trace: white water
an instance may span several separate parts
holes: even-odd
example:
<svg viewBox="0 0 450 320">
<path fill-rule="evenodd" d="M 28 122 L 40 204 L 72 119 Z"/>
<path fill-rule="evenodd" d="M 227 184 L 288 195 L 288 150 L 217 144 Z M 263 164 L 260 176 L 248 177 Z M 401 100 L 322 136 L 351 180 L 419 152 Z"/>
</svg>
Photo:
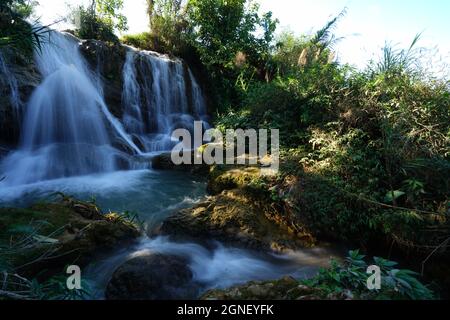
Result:
<svg viewBox="0 0 450 320">
<path fill-rule="evenodd" d="M 15 74 L 10 70 L 4 57 L 2 51 L 0 51 L 0 82 L 6 82 L 6 84 L 9 88 L 9 99 L 11 104 L 13 108 L 14 115 L 19 122 L 21 112 L 22 102 L 20 96 L 17 80 Z"/>
<path fill-rule="evenodd" d="M 129 163 L 129 156 L 113 148 L 112 143 L 121 140 L 137 152 L 139 151 L 118 120 L 113 117 L 106 106 L 95 75 L 90 71 L 86 62 L 79 51 L 78 40 L 68 35 L 53 32 L 50 41 L 43 46 L 41 54 L 35 54 L 36 64 L 44 79 L 40 86 L 33 93 L 25 111 L 19 148 L 1 163 L 0 168 L 6 177 L 4 184 L 11 185 L 19 185 L 63 177 L 77 176 L 99 172 L 113 172 L 119 168 L 118 163 Z"/>
<path fill-rule="evenodd" d="M 206 103 L 202 92 L 191 71 L 178 60 L 169 59 L 151 52 L 139 52 L 129 48 L 123 70 L 123 82 L 122 103 L 124 111 L 123 119 L 116 119 L 109 111 L 103 96 L 100 77 L 91 70 L 79 50 L 78 40 L 71 36 L 53 32 L 50 43 L 44 45 L 42 53 L 34 58 L 44 80 L 32 95 L 23 112 L 22 136 L 19 148 L 0 163 L 0 176 L 7 178 L 0 183 L 0 206 L 26 206 L 41 199 L 50 199 L 53 192 L 63 192 L 84 200 L 94 198 L 104 211 L 129 211 L 138 213 L 150 228 L 156 226 L 176 210 L 191 205 L 204 197 L 206 188 L 204 182 L 178 172 L 157 172 L 150 170 L 131 170 L 146 168 L 146 159 L 140 162 L 136 159 L 144 153 L 168 150 L 175 144 L 170 137 L 172 130 L 180 128 L 192 129 L 194 120 L 206 120 Z M 193 243 L 174 243 L 167 238 L 145 239 L 138 245 L 116 253 L 92 266 L 88 273 L 102 291 L 114 269 L 126 260 L 149 250 L 185 256 L 189 259 L 196 281 L 202 284 L 203 289 L 227 286 L 252 280 L 274 279 L 289 274 L 301 277 L 309 275 L 319 267 L 328 263 L 329 253 L 325 251 L 304 250 L 293 256 L 276 256 L 227 247 L 216 243 L 215 249 L 209 249 Z M 116 148 L 119 144 L 127 146 L 135 154 L 129 154 Z M 5 62 L 0 60 L 0 72 L 8 75 Z M 13 77 L 7 77 L 12 89 L 14 102 L 15 83 Z"/>
<path fill-rule="evenodd" d="M 169 150 L 175 145 L 170 136 L 175 129 L 183 128 L 193 130 L 194 120 L 206 120 L 206 104 L 203 94 L 190 69 L 184 65 L 182 61 L 166 57 L 153 52 L 143 51 L 139 52 L 129 48 L 123 74 L 124 89 L 123 93 L 124 115 L 123 120 L 125 127 L 139 139 L 146 153 Z M 142 82 L 138 82 L 138 74 L 140 70 Z M 186 81 L 190 81 L 191 93 L 189 87 Z"/>
<path fill-rule="evenodd" d="M 150 253 L 158 253 L 178 256 L 186 259 L 193 274 L 193 285 L 198 286 L 198 296 L 210 289 L 222 289 L 252 281 L 259 281 L 280 279 L 284 276 L 290 276 L 300 279 L 306 279 L 315 275 L 321 267 L 328 267 L 331 258 L 338 258 L 339 254 L 333 250 L 320 248 L 308 249 L 283 255 L 278 255 L 224 246 L 217 242 L 211 244 L 215 247 L 209 249 L 195 243 L 188 243 L 173 242 L 167 237 L 158 237 L 154 239 L 144 238 L 135 246 L 121 250 L 111 257 L 99 260 L 88 268 L 85 273 L 86 278 L 90 281 L 94 299 L 104 299 L 104 291 L 115 270 L 126 261 Z"/>
</svg>

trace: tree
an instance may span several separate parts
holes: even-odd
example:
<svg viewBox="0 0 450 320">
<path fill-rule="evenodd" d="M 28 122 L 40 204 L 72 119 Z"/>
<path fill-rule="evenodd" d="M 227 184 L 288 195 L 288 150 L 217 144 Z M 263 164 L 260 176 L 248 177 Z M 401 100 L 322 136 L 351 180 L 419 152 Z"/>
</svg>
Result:
<svg viewBox="0 0 450 320">
<path fill-rule="evenodd" d="M 92 4 L 96 3 L 96 13 L 100 19 L 109 25 L 113 27 L 113 29 L 120 31 L 128 31 L 127 19 L 124 15 L 119 12 L 123 9 L 123 0 L 92 0 Z"/>
<path fill-rule="evenodd" d="M 220 100 L 227 98 L 234 99 L 240 90 L 244 90 L 254 78 L 265 79 L 273 43 L 274 34 L 278 21 L 273 19 L 271 12 L 259 15 L 259 5 L 253 1 L 241 0 L 190 0 L 187 5 L 188 20 L 193 30 L 191 41 L 198 51 L 202 61 L 215 81 Z"/>
<path fill-rule="evenodd" d="M 270 12 L 260 16 L 259 13 L 259 5 L 252 1 L 240 0 L 192 0 L 188 2 L 189 18 L 195 30 L 195 41 L 201 53 L 203 62 L 208 66 L 214 66 L 219 69 L 223 69 L 232 68 L 237 54 L 242 53 L 248 63 L 256 66 L 267 58 L 271 45 L 276 27 L 277 21 L 272 19 L 272 15 Z"/>
<path fill-rule="evenodd" d="M 35 48 L 40 49 L 45 35 L 48 31 L 46 27 L 39 25 L 38 20 L 31 24 L 26 20 L 30 18 L 37 3 L 36 1 L 16 0 L 0 0 L 0 48 L 6 47 L 15 49 L 30 56 Z"/>
<path fill-rule="evenodd" d="M 191 31 L 190 27 L 187 22 L 186 17 L 185 7 L 182 0 L 147 0 L 147 9 L 150 25 L 150 33 L 154 41 L 156 47 L 161 48 L 165 51 L 175 54 L 179 54 L 186 49 L 188 35 Z"/>
<path fill-rule="evenodd" d="M 127 18 L 119 12 L 123 9 L 123 0 L 92 0 L 90 6 L 80 6 L 74 9 L 72 13 L 72 21 L 76 26 L 76 34 L 81 38 L 88 39 L 93 39 L 116 42 L 118 39 L 114 32 L 118 31 L 122 32 L 128 30 L 127 22 Z"/>
</svg>

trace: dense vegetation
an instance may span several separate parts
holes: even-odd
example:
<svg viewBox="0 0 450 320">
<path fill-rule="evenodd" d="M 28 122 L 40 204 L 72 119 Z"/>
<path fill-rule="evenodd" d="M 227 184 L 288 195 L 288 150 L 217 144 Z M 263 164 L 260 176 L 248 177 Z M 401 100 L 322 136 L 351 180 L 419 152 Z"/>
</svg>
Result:
<svg viewBox="0 0 450 320">
<path fill-rule="evenodd" d="M 345 10 L 313 35 L 299 36 L 286 32 L 276 36 L 277 22 L 270 13 L 260 14 L 257 3 L 244 0 L 148 0 L 149 32 L 122 37 L 123 42 L 143 49 L 154 50 L 183 57 L 203 71 L 211 103 L 216 111 L 214 122 L 219 129 L 245 128 L 277 128 L 281 131 L 282 159 L 281 173 L 276 177 L 256 182 L 268 192 L 274 204 L 321 237 L 348 241 L 364 248 L 389 247 L 414 254 L 426 264 L 434 255 L 447 260 L 450 243 L 449 203 L 450 164 L 450 80 L 435 77 L 421 66 L 420 36 L 414 37 L 410 48 L 400 49 L 387 45 L 378 61 L 371 61 L 363 71 L 340 63 L 334 57 L 334 46 L 338 40 L 333 34 L 333 29 L 345 15 Z M 89 8 L 77 7 L 74 12 L 77 36 L 117 42 L 115 31 L 126 31 L 126 20 L 120 13 L 122 1 L 96 0 Z M 29 15 L 24 1 L 2 0 L 0 7 L 0 44 L 29 50 L 40 41 L 35 29 L 23 20 Z M 362 257 L 355 253 L 345 266 L 334 266 L 314 279 L 317 285 L 343 289 L 344 283 L 361 281 Z M 413 289 L 407 287 L 404 294 L 414 297 L 432 298 L 430 291 L 410 279 L 410 273 L 398 274 L 392 281 L 411 280 Z M 302 190 L 294 194 L 284 192 L 294 180 Z M 392 276 L 392 263 L 379 260 L 386 265 L 386 277 Z M 395 292 L 391 291 L 382 293 L 393 299 Z"/>
<path fill-rule="evenodd" d="M 448 216 L 449 212 L 450 152 L 450 102 L 449 79 L 435 77 L 421 65 L 420 35 L 413 38 L 410 48 L 400 49 L 387 44 L 379 60 L 368 62 L 366 69 L 360 70 L 339 63 L 334 57 L 334 46 L 339 39 L 333 34 L 333 28 L 346 16 L 344 11 L 311 36 L 299 36 L 285 32 L 275 38 L 276 22 L 269 13 L 261 15 L 255 3 L 243 0 L 225 1 L 218 0 L 198 1 L 191 0 L 183 7 L 179 1 L 152 1 L 150 33 L 124 37 L 125 42 L 147 49 L 153 48 L 200 61 L 211 80 L 209 90 L 217 111 L 216 126 L 220 128 L 280 128 L 283 159 L 282 171 L 276 180 L 261 182 L 266 188 L 279 193 L 288 178 L 295 177 L 301 181 L 302 193 L 287 197 L 275 195 L 273 199 L 317 233 L 327 237 L 349 241 L 367 247 L 376 242 L 378 246 L 398 248 L 403 252 L 413 252 L 426 261 L 433 255 L 446 256 L 450 237 Z M 152 47 L 155 43 L 164 44 L 158 47 Z M 187 53 L 180 48 L 189 48 Z"/>
<path fill-rule="evenodd" d="M 331 228 L 339 237 L 364 239 L 371 234 L 385 234 L 400 245 L 425 250 L 441 245 L 449 236 L 447 219 L 449 188 L 450 96 L 448 79 L 434 78 L 421 64 L 420 35 L 414 38 L 409 48 L 401 50 L 387 44 L 379 61 L 371 61 L 363 71 L 335 61 L 333 48 L 338 40 L 332 30 L 345 15 L 345 10 L 312 36 L 298 36 L 286 32 L 275 38 L 276 22 L 269 13 L 260 15 L 257 3 L 243 0 L 225 1 L 218 0 L 189 1 L 183 6 L 180 1 L 150 1 L 151 30 L 148 34 L 124 37 L 125 41 L 143 48 L 152 49 L 153 42 L 146 42 L 146 36 L 165 44 L 164 49 L 175 54 L 183 53 L 179 48 L 189 46 L 207 71 L 213 83 L 212 91 L 217 112 L 216 125 L 220 128 L 279 128 L 281 132 L 281 144 L 287 156 L 283 174 L 302 174 L 313 180 L 305 191 L 304 203 L 312 222 L 325 230 Z"/>
<path fill-rule="evenodd" d="M 30 24 L 27 19 L 31 17 L 34 8 L 37 4 L 37 1 L 17 0 L 0 0 L 0 49 L 5 48 L 13 49 L 21 53 L 29 56 L 32 55 L 34 48 L 40 48 L 45 36 L 47 32 L 45 27 L 42 26 L 36 21 Z"/>
<path fill-rule="evenodd" d="M 76 26 L 75 35 L 83 39 L 93 39 L 114 42 L 119 41 L 114 31 L 125 31 L 128 29 L 126 17 L 119 12 L 123 7 L 123 0 L 92 0 L 88 7 L 81 5 L 72 9 L 71 16 L 71 22 Z"/>
</svg>

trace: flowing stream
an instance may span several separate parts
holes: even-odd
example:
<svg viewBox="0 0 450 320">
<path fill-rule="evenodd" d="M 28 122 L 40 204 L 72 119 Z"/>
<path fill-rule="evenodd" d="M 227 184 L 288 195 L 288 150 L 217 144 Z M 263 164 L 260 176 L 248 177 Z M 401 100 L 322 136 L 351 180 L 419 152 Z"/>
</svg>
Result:
<svg viewBox="0 0 450 320">
<path fill-rule="evenodd" d="M 190 206 L 207 196 L 205 181 L 180 172 L 158 172 L 150 169 L 148 154 L 170 150 L 175 142 L 171 140 L 171 131 L 180 128 L 192 129 L 194 120 L 203 120 L 207 126 L 206 104 L 200 87 L 191 71 L 181 60 L 171 59 L 153 52 L 146 52 L 128 48 L 123 71 L 122 120 L 113 116 L 106 105 L 98 74 L 92 71 L 79 49 L 79 40 L 69 35 L 52 32 L 51 42 L 44 45 L 42 53 L 35 56 L 36 64 L 43 77 L 43 81 L 24 106 L 20 146 L 0 161 L 0 184 L 0 206 L 26 206 L 38 200 L 50 199 L 53 192 L 62 192 L 86 200 L 94 199 L 104 211 L 126 211 L 138 214 L 149 228 L 155 227 L 177 209 Z M 210 249 L 194 243 L 175 243 L 164 237 L 153 239 L 144 237 L 138 244 L 109 253 L 90 266 L 87 275 L 96 289 L 92 298 L 102 298 L 105 286 L 114 270 L 126 260 L 149 250 L 186 256 L 189 260 L 196 280 L 204 284 L 203 289 L 224 287 L 252 280 L 274 279 L 286 275 L 305 277 L 314 274 L 319 267 L 327 265 L 332 252 L 326 249 L 311 249 L 280 256 L 233 248 L 219 243 Z M 8 81 L 13 101 L 17 93 L 15 80 L 11 74 Z M 3 77 L 7 73 L 4 59 L 0 55 L 0 71 Z M 127 145 L 127 152 L 120 145 Z"/>
</svg>

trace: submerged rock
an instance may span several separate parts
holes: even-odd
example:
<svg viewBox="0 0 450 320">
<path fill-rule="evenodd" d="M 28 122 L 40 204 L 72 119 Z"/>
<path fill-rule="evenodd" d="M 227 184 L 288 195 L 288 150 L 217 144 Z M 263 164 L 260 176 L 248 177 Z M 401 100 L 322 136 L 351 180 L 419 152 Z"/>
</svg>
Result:
<svg viewBox="0 0 450 320">
<path fill-rule="evenodd" d="M 188 265 L 187 261 L 180 257 L 150 252 L 144 255 L 136 257 L 128 261 L 117 269 L 114 273 L 107 287 L 105 295 L 108 300 L 171 300 L 193 298 L 195 297 L 195 286 L 192 282 L 193 274 Z"/>
</svg>

